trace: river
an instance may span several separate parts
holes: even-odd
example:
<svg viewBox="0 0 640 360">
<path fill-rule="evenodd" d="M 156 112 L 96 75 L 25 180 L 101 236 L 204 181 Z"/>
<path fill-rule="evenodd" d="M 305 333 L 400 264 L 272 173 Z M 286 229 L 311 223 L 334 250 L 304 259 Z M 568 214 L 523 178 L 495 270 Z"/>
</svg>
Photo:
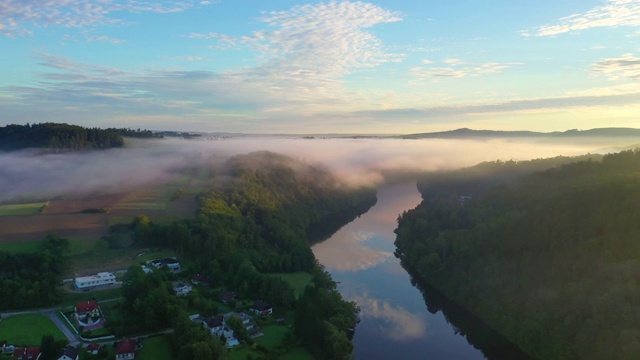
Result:
<svg viewBox="0 0 640 360">
<path fill-rule="evenodd" d="M 355 358 L 359 360 L 394 359 L 478 359 L 527 358 L 509 345 L 503 352 L 499 341 L 486 345 L 488 330 L 478 329 L 476 324 L 468 326 L 467 316 L 443 303 L 442 296 L 433 295 L 423 287 L 415 287 L 410 276 L 393 254 L 397 216 L 404 211 L 415 208 L 421 202 L 421 197 L 414 183 L 386 187 L 379 190 L 377 204 L 364 214 L 342 228 L 328 239 L 313 246 L 313 252 L 320 262 L 338 283 L 338 289 L 346 299 L 356 301 L 361 308 L 360 319 L 353 340 Z M 483 341 L 468 342 L 479 338 Z M 450 312 L 444 314 L 442 308 Z M 492 352 L 501 356 L 491 356 Z"/>
</svg>

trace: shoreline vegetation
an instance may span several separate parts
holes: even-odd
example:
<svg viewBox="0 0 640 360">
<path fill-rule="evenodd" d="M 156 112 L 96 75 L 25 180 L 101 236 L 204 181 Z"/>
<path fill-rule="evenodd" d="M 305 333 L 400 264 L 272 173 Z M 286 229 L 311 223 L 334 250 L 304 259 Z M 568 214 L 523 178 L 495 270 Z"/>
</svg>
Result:
<svg viewBox="0 0 640 360">
<path fill-rule="evenodd" d="M 584 157 L 571 160 L 557 158 L 524 162 L 495 162 L 455 171 L 427 176 L 417 183 L 424 200 L 416 209 L 405 212 L 398 219 L 396 253 L 410 269 L 448 297 L 477 316 L 531 356 L 541 359 L 634 359 L 640 357 L 640 334 L 637 329 L 640 314 L 637 310 L 640 294 L 637 284 L 640 226 L 636 211 L 640 189 L 640 150 L 631 150 L 609 155 Z"/>
</svg>

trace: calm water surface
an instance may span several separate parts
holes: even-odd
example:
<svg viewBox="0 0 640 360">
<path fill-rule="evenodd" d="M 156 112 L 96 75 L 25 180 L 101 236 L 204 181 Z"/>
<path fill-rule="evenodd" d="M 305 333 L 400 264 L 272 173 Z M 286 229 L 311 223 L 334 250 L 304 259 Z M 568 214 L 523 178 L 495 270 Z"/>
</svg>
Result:
<svg viewBox="0 0 640 360">
<path fill-rule="evenodd" d="M 472 346 L 460 332 L 449 323 L 442 312 L 429 313 L 421 291 L 412 285 L 410 277 L 393 255 L 397 215 L 414 208 L 422 201 L 414 182 L 381 189 L 378 194 L 378 202 L 369 212 L 345 226 L 327 240 L 314 246 L 313 251 L 319 260 L 339 283 L 338 288 L 345 298 L 356 301 L 361 309 L 361 321 L 356 330 L 353 340 L 355 357 L 359 360 L 394 359 L 485 359 L 483 353 Z"/>
</svg>

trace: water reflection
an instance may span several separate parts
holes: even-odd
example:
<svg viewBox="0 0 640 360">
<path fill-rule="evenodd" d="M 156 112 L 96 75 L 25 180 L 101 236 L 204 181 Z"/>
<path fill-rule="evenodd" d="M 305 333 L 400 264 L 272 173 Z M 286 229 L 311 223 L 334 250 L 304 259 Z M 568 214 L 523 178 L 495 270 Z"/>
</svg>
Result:
<svg viewBox="0 0 640 360">
<path fill-rule="evenodd" d="M 382 337 L 387 337 L 395 341 L 408 341 L 418 339 L 427 336 L 427 325 L 425 319 L 418 314 L 409 311 L 402 307 L 395 306 L 388 301 L 370 297 L 368 293 L 363 294 L 350 298 L 357 302 L 361 309 L 360 317 L 365 321 L 375 319 L 376 329 Z"/>
<path fill-rule="evenodd" d="M 414 184 L 405 184 L 380 190 L 377 204 L 366 213 L 341 229 L 327 240 L 313 246 L 313 251 L 318 259 L 339 283 L 338 288 L 345 298 L 356 301 L 361 308 L 361 321 L 356 329 L 353 339 L 355 358 L 359 360 L 396 359 L 445 359 L 449 360 L 502 359 L 527 359 L 521 352 L 508 353 L 507 357 L 499 356 L 509 344 L 499 341 L 494 343 L 495 332 L 486 331 L 481 323 L 466 320 L 469 314 L 448 306 L 446 298 L 441 297 L 431 301 L 432 293 L 422 292 L 411 285 L 416 283 L 402 267 L 399 260 L 393 256 L 397 216 L 406 210 L 413 209 L 422 199 Z"/>
</svg>

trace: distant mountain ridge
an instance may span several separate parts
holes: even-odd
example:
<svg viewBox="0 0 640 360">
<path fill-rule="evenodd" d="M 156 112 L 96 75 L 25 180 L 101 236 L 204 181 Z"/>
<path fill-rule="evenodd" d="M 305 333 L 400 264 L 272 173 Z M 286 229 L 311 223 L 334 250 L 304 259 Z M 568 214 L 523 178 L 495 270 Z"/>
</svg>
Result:
<svg viewBox="0 0 640 360">
<path fill-rule="evenodd" d="M 482 130 L 475 130 L 467 128 L 462 128 L 454 130 L 440 132 L 420 133 L 415 134 L 401 135 L 400 138 L 409 139 L 431 138 L 438 139 L 454 139 L 477 138 L 547 138 L 570 137 L 631 137 L 640 136 L 640 129 L 628 128 L 600 128 L 585 130 L 579 130 L 575 129 L 562 132 L 552 132 L 514 131 Z"/>
</svg>

